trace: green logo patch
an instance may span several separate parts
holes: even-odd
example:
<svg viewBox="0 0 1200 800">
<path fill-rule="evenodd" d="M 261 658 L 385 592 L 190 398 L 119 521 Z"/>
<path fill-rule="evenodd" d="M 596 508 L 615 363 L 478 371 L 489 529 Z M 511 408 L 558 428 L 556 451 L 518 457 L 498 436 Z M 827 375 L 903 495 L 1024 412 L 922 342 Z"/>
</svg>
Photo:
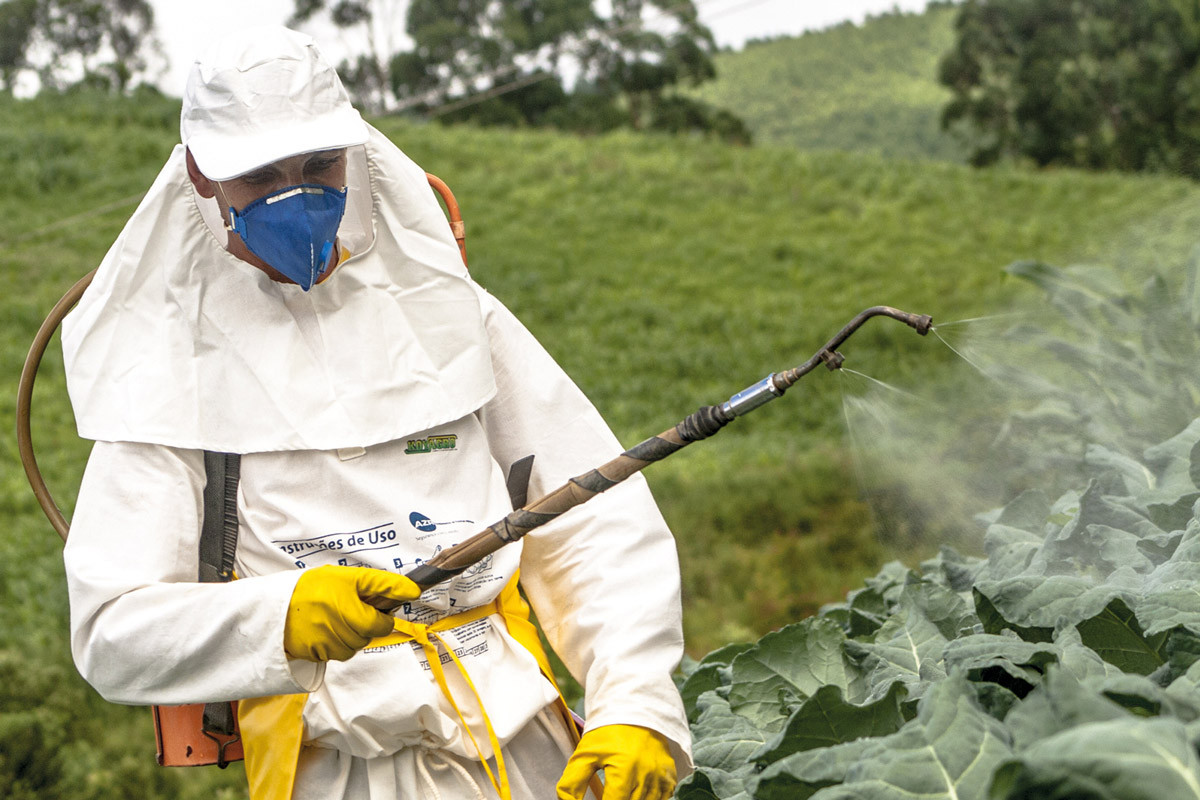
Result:
<svg viewBox="0 0 1200 800">
<path fill-rule="evenodd" d="M 415 454 L 456 450 L 457 435 L 451 434 L 450 435 L 432 436 L 422 439 L 408 440 L 404 454 Z"/>
</svg>

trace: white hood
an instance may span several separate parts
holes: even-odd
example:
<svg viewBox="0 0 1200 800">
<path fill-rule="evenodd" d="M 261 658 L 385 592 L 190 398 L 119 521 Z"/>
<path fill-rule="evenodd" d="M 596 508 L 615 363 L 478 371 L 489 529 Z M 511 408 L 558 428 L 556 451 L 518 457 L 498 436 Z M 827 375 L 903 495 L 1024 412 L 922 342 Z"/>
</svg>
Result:
<svg viewBox="0 0 1200 800">
<path fill-rule="evenodd" d="M 184 146 L 177 148 L 98 269 L 96 278 L 63 324 L 63 345 L 69 391 L 81 437 L 240 453 L 365 446 L 393 440 L 466 416 L 484 404 L 495 392 L 490 356 L 477 296 L 425 173 L 373 127 L 367 145 L 349 150 L 349 201 L 338 239 L 353 255 L 329 278 L 306 293 L 295 285 L 274 282 L 258 269 L 228 253 L 215 201 L 198 197 L 186 173 Z"/>
</svg>

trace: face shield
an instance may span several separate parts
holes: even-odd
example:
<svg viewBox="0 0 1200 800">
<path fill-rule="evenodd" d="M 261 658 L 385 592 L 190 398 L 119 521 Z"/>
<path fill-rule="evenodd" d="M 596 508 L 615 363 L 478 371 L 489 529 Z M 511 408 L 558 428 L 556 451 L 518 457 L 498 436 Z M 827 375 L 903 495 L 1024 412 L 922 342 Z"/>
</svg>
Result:
<svg viewBox="0 0 1200 800">
<path fill-rule="evenodd" d="M 372 185 L 366 145 L 346 148 L 345 206 L 336 233 L 341 250 L 357 255 L 366 252 L 371 246 L 374 238 Z M 209 232 L 224 248 L 227 244 L 228 232 L 237 225 L 231 221 L 228 225 L 222 215 L 223 205 L 227 211 L 231 206 L 218 186 L 217 194 L 211 198 L 202 197 L 193 187 L 191 195 Z M 252 246 L 251 250 L 273 266 L 271 259 L 259 253 Z M 301 248 L 301 262 L 307 258 L 307 250 Z M 319 254 L 320 247 L 314 245 L 314 250 Z M 239 235 L 246 237 L 244 232 L 239 231 Z M 245 207 L 236 210 L 245 212 Z M 302 283 L 290 275 L 297 283 Z"/>
</svg>

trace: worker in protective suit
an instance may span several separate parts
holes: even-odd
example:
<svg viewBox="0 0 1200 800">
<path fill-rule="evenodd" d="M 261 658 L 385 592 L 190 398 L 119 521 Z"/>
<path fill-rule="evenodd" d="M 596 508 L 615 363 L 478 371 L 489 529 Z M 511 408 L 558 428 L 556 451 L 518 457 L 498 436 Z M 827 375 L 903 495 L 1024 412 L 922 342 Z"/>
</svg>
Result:
<svg viewBox="0 0 1200 800">
<path fill-rule="evenodd" d="M 423 592 L 401 574 L 511 511 L 504 478 L 511 463 L 535 455 L 529 497 L 539 496 L 622 451 L 595 410 L 515 317 L 469 278 L 424 172 L 354 111 L 336 74 L 305 35 L 274 27 L 231 34 L 192 66 L 183 103 L 181 141 L 105 259 L 62 333 L 69 387 L 81 436 L 95 440 L 65 550 L 74 658 L 82 674 L 105 698 L 126 704 L 179 704 L 238 699 L 252 798 L 583 798 L 592 773 L 604 769 L 606 800 L 666 798 L 691 767 L 686 717 L 670 675 L 682 655 L 678 569 L 673 540 L 639 476 L 495 553 L 461 576 Z M 196 583 L 205 451 L 242 454 L 237 506 L 240 535 L 232 583 Z M 517 575 L 548 640 L 585 689 L 586 728 L 577 747 L 553 709 L 557 694 L 537 663 L 542 657 L 516 585 Z M 401 603 L 393 617 L 377 609 Z"/>
</svg>

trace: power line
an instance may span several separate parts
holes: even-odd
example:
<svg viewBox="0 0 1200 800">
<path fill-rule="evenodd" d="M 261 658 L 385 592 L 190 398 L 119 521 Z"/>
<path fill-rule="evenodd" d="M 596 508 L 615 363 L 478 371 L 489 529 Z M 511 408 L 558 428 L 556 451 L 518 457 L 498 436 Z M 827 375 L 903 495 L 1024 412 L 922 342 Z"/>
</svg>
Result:
<svg viewBox="0 0 1200 800">
<path fill-rule="evenodd" d="M 141 201 L 146 193 L 142 192 L 59 220 L 50 223 L 40 228 L 26 232 L 9 240 L 14 243 L 25 241 L 42 235 L 48 232 L 117 210 L 124 207 Z"/>
<path fill-rule="evenodd" d="M 740 12 L 757 5 L 767 2 L 767 0 L 744 0 L 744 2 L 725 9 L 714 11 L 710 16 L 714 18 L 724 16 L 733 13 Z"/>
<path fill-rule="evenodd" d="M 494 86 L 483 92 L 433 108 L 425 113 L 430 117 L 436 117 L 451 113 L 462 108 L 523 88 L 551 77 L 553 73 L 545 71 L 538 71 L 504 84 Z"/>
<path fill-rule="evenodd" d="M 491 87 L 483 92 L 438 105 L 426 111 L 426 116 L 431 118 L 443 115 L 525 87 L 552 77 L 553 72 L 539 71 Z M 451 90 L 447 83 L 439 87 L 427 90 L 418 95 L 400 101 L 392 113 L 397 113 L 443 96 Z M 472 80 L 484 80 L 498 78 L 519 68 L 516 64 L 508 64 L 473 77 Z M 767 0 L 745 0 L 741 4 L 714 12 L 714 17 L 745 11 Z M 681 2 L 659 12 L 663 16 L 688 7 L 699 8 L 719 0 L 695 0 L 691 2 Z M 640 18 L 605 32 L 610 35 L 618 35 L 643 27 L 643 22 Z M 536 58 L 537 53 L 523 53 L 514 57 Z"/>
</svg>

